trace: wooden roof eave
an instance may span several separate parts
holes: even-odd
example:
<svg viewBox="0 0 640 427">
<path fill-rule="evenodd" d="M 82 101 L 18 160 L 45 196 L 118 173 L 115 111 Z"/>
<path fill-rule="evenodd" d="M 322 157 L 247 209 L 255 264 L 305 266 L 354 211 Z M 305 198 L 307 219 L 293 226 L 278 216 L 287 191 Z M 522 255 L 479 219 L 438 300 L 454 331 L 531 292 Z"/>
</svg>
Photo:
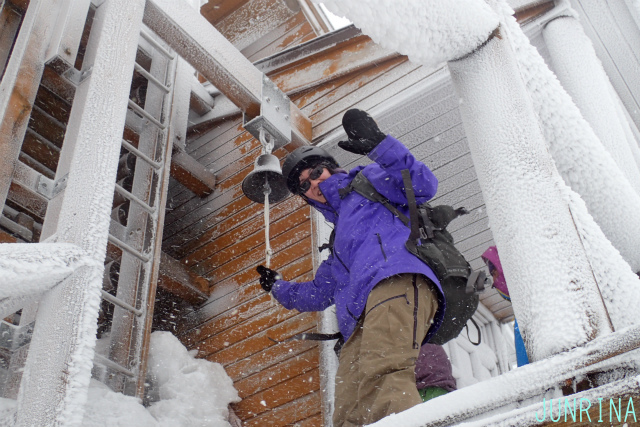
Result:
<svg viewBox="0 0 640 427">
<path fill-rule="evenodd" d="M 536 19 L 544 14 L 548 12 L 555 7 L 555 0 L 546 0 L 544 1 L 539 1 L 531 2 L 527 4 L 520 8 L 515 9 L 515 13 L 514 15 L 517 21 L 521 26 L 531 21 Z"/>
<path fill-rule="evenodd" d="M 352 25 L 281 52 L 277 54 L 259 61 L 254 64 L 257 69 L 267 75 L 284 92 L 290 97 L 294 95 L 314 88 L 349 74 L 359 72 L 401 56 L 399 53 L 381 47 Z M 190 131 L 197 129 L 201 132 L 221 121 L 240 114 L 240 110 L 227 108 L 217 109 L 217 105 L 226 105 L 218 95 L 216 105 L 212 111 L 190 125 Z"/>
</svg>

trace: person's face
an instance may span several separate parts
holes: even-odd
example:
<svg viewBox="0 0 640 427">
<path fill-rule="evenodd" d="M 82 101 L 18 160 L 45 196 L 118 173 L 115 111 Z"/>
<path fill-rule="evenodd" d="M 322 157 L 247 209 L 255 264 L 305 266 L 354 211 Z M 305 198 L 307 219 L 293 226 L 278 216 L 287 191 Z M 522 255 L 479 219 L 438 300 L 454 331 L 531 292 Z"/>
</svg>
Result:
<svg viewBox="0 0 640 427">
<path fill-rule="evenodd" d="M 303 194 L 310 199 L 322 203 L 326 203 L 326 199 L 318 186 L 322 182 L 330 177 L 331 174 L 327 168 L 322 165 L 319 165 L 314 168 L 309 168 L 302 171 L 299 177 L 301 192 Z"/>
<path fill-rule="evenodd" d="M 500 272 L 497 270 L 493 264 L 489 263 L 488 268 L 489 266 L 489 271 L 494 281 L 494 282 L 498 280 L 500 276 Z"/>
</svg>

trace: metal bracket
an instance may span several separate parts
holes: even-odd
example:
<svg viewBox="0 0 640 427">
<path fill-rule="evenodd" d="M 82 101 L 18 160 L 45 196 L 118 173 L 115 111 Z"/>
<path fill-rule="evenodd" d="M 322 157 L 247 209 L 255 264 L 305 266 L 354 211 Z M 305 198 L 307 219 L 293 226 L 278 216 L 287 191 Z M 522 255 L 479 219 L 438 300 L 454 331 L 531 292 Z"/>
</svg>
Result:
<svg viewBox="0 0 640 427">
<path fill-rule="evenodd" d="M 283 92 L 267 77 L 263 75 L 260 115 L 247 122 L 247 117 L 243 114 L 243 127 L 252 134 L 256 139 L 260 139 L 260 129 L 262 128 L 273 137 L 274 145 L 274 150 L 288 144 L 291 140 L 290 105 L 290 100 L 287 95 Z"/>
<path fill-rule="evenodd" d="M 0 321 L 0 349 L 4 349 L 13 351 L 25 345 L 30 342 L 35 322 L 33 322 L 27 325 L 19 326 L 10 324 L 4 321 Z"/>
<path fill-rule="evenodd" d="M 56 181 L 50 179 L 43 175 L 39 176 L 36 189 L 37 192 L 49 200 L 53 199 L 57 195 L 66 188 L 68 178 L 68 174 Z"/>
<path fill-rule="evenodd" d="M 67 80 L 76 86 L 79 86 L 83 82 L 91 75 L 92 71 L 92 66 L 86 70 L 80 71 L 74 68 L 70 68 L 63 73 L 62 72 L 62 76 Z"/>
</svg>

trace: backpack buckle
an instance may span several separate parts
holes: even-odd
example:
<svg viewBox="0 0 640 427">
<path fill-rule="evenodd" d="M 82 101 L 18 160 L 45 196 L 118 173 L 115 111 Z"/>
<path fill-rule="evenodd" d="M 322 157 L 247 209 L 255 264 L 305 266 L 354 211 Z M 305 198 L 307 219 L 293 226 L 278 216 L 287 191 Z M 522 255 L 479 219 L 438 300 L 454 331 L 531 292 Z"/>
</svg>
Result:
<svg viewBox="0 0 640 427">
<path fill-rule="evenodd" d="M 480 293 L 484 291 L 487 277 L 485 272 L 481 270 L 477 271 L 474 271 L 469 275 L 466 287 L 466 293 L 468 294 L 472 293 L 476 294 Z"/>
<path fill-rule="evenodd" d="M 420 232 L 420 236 L 421 240 L 425 240 L 429 239 L 429 237 L 427 232 L 422 226 L 419 230 Z M 433 237 L 432 235 L 431 237 Z"/>
</svg>

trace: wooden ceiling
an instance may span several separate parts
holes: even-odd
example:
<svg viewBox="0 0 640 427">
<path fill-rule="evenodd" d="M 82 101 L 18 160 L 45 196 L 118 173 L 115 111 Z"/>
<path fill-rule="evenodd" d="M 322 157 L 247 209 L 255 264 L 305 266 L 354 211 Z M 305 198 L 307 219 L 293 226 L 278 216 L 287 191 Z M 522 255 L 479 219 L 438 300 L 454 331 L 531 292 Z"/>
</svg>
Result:
<svg viewBox="0 0 640 427">
<path fill-rule="evenodd" d="M 310 0 L 211 0 L 201 7 L 201 14 L 210 22 L 247 57 L 254 61 L 309 40 L 330 31 Z M 261 51 L 261 55 L 256 55 L 256 51 Z"/>
</svg>

